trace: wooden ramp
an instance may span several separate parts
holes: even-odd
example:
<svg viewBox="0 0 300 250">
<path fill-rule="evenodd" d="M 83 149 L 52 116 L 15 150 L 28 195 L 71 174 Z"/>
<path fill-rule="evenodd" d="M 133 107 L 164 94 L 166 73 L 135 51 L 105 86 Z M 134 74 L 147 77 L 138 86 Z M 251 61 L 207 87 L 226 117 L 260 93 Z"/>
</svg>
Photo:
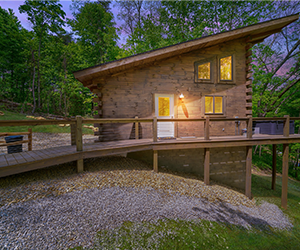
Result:
<svg viewBox="0 0 300 250">
<path fill-rule="evenodd" d="M 163 150 L 202 148 L 231 147 L 244 146 L 249 146 L 269 144 L 295 143 L 300 141 L 300 135 L 292 135 L 287 138 L 280 135 L 274 136 L 256 135 L 250 139 L 242 136 L 212 137 L 208 140 L 200 138 L 183 139 L 179 138 L 175 140 L 162 140 L 155 142 L 151 139 L 125 140 L 106 142 L 87 144 L 83 144 L 83 151 L 77 151 L 76 145 L 70 146 L 65 146 L 49 148 L 41 150 L 27 151 L 19 153 L 8 154 L 0 156 L 0 177 L 2 177 L 38 169 L 69 162 L 90 158 L 100 157 L 112 155 L 122 154 L 139 151 L 150 150 L 156 151 Z"/>
<path fill-rule="evenodd" d="M 85 144 L 82 151 L 77 151 L 75 146 L 64 146 L 32 151 L 27 151 L 19 153 L 8 154 L 0 156 L 0 177 L 1 177 L 43 168 L 68 162 L 75 161 L 82 159 L 112 155 L 152 149 L 152 139 L 142 139 L 140 140 L 126 140 L 120 141 L 89 144 Z"/>
</svg>

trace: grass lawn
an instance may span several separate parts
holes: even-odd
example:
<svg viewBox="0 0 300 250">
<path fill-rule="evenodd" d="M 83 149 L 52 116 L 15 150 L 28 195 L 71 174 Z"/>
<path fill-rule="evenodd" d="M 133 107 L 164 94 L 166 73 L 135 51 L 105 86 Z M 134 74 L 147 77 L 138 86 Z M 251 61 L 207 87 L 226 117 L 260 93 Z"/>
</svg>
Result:
<svg viewBox="0 0 300 250">
<path fill-rule="evenodd" d="M 32 128 L 33 133 L 34 132 L 53 133 L 70 133 L 70 127 L 61 127 L 57 125 L 40 125 L 36 126 L 16 126 L 4 127 L 0 127 L 0 132 L 27 132 L 28 128 Z M 15 113 L 8 111 L 3 111 L 5 115 L 1 116 L 0 117 L 0 123 L 1 121 L 2 120 L 33 120 L 35 119 L 28 118 L 23 114 Z M 93 130 L 85 128 L 83 128 L 83 134 L 94 134 Z M 84 124 L 87 125 L 92 125 L 90 124 Z"/>
<path fill-rule="evenodd" d="M 300 249 L 300 182 L 289 179 L 288 208 L 284 213 L 288 215 L 295 227 L 290 230 L 275 230 L 269 227 L 265 228 L 258 227 L 248 230 L 239 226 L 220 224 L 208 221 L 190 222 L 179 220 L 167 220 L 155 222 L 140 222 L 138 223 L 126 222 L 119 228 L 111 230 L 105 230 L 98 232 L 94 249 L 234 249 L 238 250 L 243 249 Z M 271 190 L 271 176 L 252 175 L 252 192 L 258 204 L 264 201 L 278 205 L 280 208 L 281 196 L 281 177 L 277 177 L 277 182 L 276 191 Z M 72 249 L 82 249 L 80 246 Z"/>
</svg>

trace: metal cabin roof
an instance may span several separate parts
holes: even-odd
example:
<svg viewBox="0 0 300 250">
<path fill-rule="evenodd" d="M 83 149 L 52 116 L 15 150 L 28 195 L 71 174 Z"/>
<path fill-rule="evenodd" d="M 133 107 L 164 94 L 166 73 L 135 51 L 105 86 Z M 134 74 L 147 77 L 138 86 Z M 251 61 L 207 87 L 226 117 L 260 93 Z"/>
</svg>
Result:
<svg viewBox="0 0 300 250">
<path fill-rule="evenodd" d="M 137 67 L 142 67 L 148 64 L 195 50 L 213 46 L 225 42 L 246 37 L 248 38 L 248 42 L 254 44 L 261 42 L 270 35 L 281 31 L 281 29 L 299 19 L 299 14 L 293 15 L 268 21 L 240 28 L 234 30 L 203 37 L 154 50 L 131 56 L 114 61 L 98 65 L 77 71 L 73 73 L 76 79 L 83 83 L 84 86 L 90 85 L 92 80 L 96 78 L 104 78 L 110 75 L 122 72 L 123 71 Z"/>
</svg>

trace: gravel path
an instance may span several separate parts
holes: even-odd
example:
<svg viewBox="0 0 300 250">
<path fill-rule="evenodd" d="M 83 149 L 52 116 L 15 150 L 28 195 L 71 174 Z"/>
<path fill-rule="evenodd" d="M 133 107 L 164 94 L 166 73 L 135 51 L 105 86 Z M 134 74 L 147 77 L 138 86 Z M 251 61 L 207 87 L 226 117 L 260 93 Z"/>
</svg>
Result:
<svg viewBox="0 0 300 250">
<path fill-rule="evenodd" d="M 292 225 L 277 206 L 265 203 L 259 207 L 253 208 L 242 206 L 234 206 L 228 203 L 211 203 L 204 199 L 188 197 L 180 195 L 171 195 L 151 188 L 143 189 L 112 187 L 113 188 L 92 189 L 77 191 L 59 196 L 34 200 L 2 207 L 0 211 L 0 220 L 1 243 L 3 247 L 25 249 L 63 249 L 80 245 L 87 247 L 92 247 L 96 232 L 101 229 L 110 229 L 119 226 L 125 221 L 148 221 L 167 218 L 173 219 L 177 218 L 186 220 L 201 219 L 236 224 L 248 228 L 252 226 L 258 226 L 262 228 L 269 226 L 282 229 L 292 227 Z"/>
</svg>

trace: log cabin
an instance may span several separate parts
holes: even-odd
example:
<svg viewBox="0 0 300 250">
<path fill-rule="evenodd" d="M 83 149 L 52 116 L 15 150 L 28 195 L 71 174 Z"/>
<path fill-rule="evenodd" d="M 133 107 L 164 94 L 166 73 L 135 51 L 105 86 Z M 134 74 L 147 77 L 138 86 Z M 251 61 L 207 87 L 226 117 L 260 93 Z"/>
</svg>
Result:
<svg viewBox="0 0 300 250">
<path fill-rule="evenodd" d="M 251 64 L 252 46 L 261 42 L 272 34 L 279 32 L 285 27 L 299 18 L 298 14 L 256 24 L 241 28 L 204 37 L 143 53 L 84 69 L 74 72 L 74 77 L 98 96 L 93 100 L 95 105 L 95 118 L 152 118 L 165 119 L 180 118 L 184 119 L 211 118 L 236 118 L 236 121 L 211 123 L 209 128 L 211 136 L 228 137 L 240 135 L 246 126 L 246 122 L 238 121 L 238 117 L 252 117 L 252 71 Z M 202 176 L 204 175 L 204 164 L 208 153 L 209 175 L 210 179 L 244 191 L 247 180 L 246 161 L 250 159 L 250 170 L 252 157 L 246 147 L 238 144 L 227 146 L 226 144 L 221 147 L 208 149 L 204 148 L 177 148 L 155 152 L 158 162 L 158 167 L 180 172 L 187 172 Z M 157 135 L 160 140 L 170 140 L 191 139 L 205 137 L 204 123 L 182 122 L 158 122 Z M 99 141 L 109 141 L 134 139 L 136 126 L 131 124 L 109 124 L 94 124 L 99 129 L 95 133 Z M 127 156 L 153 164 L 153 151 L 142 151 L 127 154 Z M 139 138 L 151 138 L 153 134 L 151 123 L 138 124 Z M 250 183 L 251 187 L 251 169 L 250 171 Z"/>
</svg>

